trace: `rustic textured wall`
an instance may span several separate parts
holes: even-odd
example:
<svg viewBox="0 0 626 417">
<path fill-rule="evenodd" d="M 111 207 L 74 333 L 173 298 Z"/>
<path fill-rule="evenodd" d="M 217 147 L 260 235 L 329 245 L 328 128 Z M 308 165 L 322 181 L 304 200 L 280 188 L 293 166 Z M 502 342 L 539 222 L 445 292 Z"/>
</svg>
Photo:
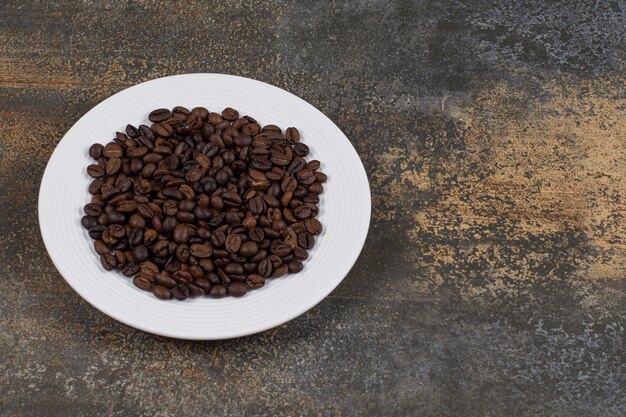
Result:
<svg viewBox="0 0 626 417">
<path fill-rule="evenodd" d="M 220 2 L 25 2 L 8 0 L 0 8 L 0 277 L 0 416 L 182 415 L 246 415 L 621 416 L 626 414 L 626 358 L 624 339 L 626 308 L 626 121 L 624 3 L 619 1 L 444 1 Z M 315 105 L 335 121 L 356 146 L 371 179 L 374 219 L 362 256 L 341 287 L 306 315 L 276 329 L 244 339 L 207 343 L 168 340 L 128 328 L 93 309 L 66 285 L 48 258 L 40 237 L 36 217 L 38 185 L 53 148 L 76 120 L 98 102 L 121 89 L 152 78 L 184 72 L 223 72 L 251 77 L 283 87 Z"/>
</svg>

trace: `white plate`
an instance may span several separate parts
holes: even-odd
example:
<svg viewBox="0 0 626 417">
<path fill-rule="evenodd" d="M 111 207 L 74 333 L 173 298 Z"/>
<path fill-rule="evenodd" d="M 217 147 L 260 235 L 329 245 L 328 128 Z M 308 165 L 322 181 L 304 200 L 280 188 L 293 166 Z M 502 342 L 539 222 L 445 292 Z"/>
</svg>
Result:
<svg viewBox="0 0 626 417">
<path fill-rule="evenodd" d="M 66 281 L 86 300 L 102 312 L 126 324 L 145 331 L 174 338 L 207 340 L 231 338 L 256 333 L 284 323 L 307 311 L 327 296 L 345 277 L 355 262 L 363 246 L 369 226 L 371 206 L 369 185 L 364 168 L 354 148 L 337 126 L 316 108 L 294 95 L 272 85 L 246 78 L 220 74 L 185 74 L 157 79 L 134 86 L 112 96 L 93 108 L 72 127 L 58 145 L 49 161 L 42 180 L 39 197 L 39 217 L 42 236 L 51 259 Z M 106 143 L 112 139 L 116 131 L 124 131 L 126 124 L 148 123 L 147 112 L 160 107 L 172 108 L 177 105 L 189 107 L 203 106 L 212 111 L 219 111 L 228 106 L 235 108 L 243 115 L 250 115 L 263 125 L 273 123 L 284 129 L 290 126 L 298 126 L 303 142 L 310 146 L 311 153 L 308 159 L 318 159 L 322 162 L 321 170 L 329 176 L 321 197 L 319 218 L 324 228 L 302 272 L 271 280 L 263 288 L 251 291 L 245 297 L 216 299 L 201 297 L 180 302 L 176 300 L 162 301 L 134 287 L 131 280 L 116 272 L 108 272 L 103 269 L 93 248 L 92 241 L 80 224 L 82 208 L 90 199 L 87 189 L 90 181 L 85 168 L 91 163 L 87 150 L 93 142 Z"/>
</svg>

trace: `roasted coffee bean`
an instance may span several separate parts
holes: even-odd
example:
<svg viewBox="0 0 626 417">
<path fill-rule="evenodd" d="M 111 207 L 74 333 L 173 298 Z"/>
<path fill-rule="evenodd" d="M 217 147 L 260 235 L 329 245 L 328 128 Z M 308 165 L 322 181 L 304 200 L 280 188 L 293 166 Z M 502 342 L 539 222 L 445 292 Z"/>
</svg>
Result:
<svg viewBox="0 0 626 417">
<path fill-rule="evenodd" d="M 309 147 L 303 143 L 299 143 L 294 146 L 294 154 L 301 157 L 307 156 L 309 153 Z"/>
<path fill-rule="evenodd" d="M 107 175 L 112 175 L 116 174 L 120 170 L 122 163 L 121 159 L 116 157 L 113 157 L 108 160 L 106 164 L 105 169 Z"/>
<path fill-rule="evenodd" d="M 224 271 L 229 274 L 242 274 L 244 273 L 244 269 L 243 265 L 237 263 L 231 262 L 224 267 Z"/>
<path fill-rule="evenodd" d="M 283 192 L 292 192 L 296 190 L 297 186 L 297 181 L 294 177 L 290 176 L 286 176 L 283 180 L 281 184 L 281 188 Z"/>
<path fill-rule="evenodd" d="M 309 219 L 304 222 L 304 225 L 307 231 L 308 232 L 315 235 L 320 234 L 322 230 L 322 226 L 320 222 L 316 219 L 312 218 L 314 219 Z"/>
<path fill-rule="evenodd" d="M 209 258 L 213 252 L 210 246 L 201 244 L 192 244 L 190 247 L 190 254 L 195 257 L 198 258 Z"/>
<path fill-rule="evenodd" d="M 167 272 L 162 272 L 154 275 L 154 277 L 157 283 L 167 288 L 172 288 L 176 286 L 177 282 L 173 279 L 171 278 Z"/>
<path fill-rule="evenodd" d="M 196 279 L 195 279 L 193 283 L 197 286 L 204 290 L 205 293 L 209 291 L 211 287 L 210 281 L 208 279 L 201 277 Z"/>
<path fill-rule="evenodd" d="M 146 277 L 141 275 L 137 275 L 133 280 L 133 284 L 137 287 L 145 291 L 152 291 L 152 284 Z M 169 299 L 169 291 L 167 291 L 167 293 L 168 297 L 165 299 Z"/>
<path fill-rule="evenodd" d="M 89 149 L 89 154 L 92 159 L 97 160 L 101 158 L 104 146 L 98 143 L 94 143 Z"/>
<path fill-rule="evenodd" d="M 252 274 L 247 276 L 246 283 L 247 287 L 253 289 L 259 288 L 265 285 L 265 277 L 261 275 L 256 274 Z"/>
<path fill-rule="evenodd" d="M 101 188 L 104 183 L 105 182 L 100 179 L 94 179 L 90 184 L 88 190 L 90 194 L 94 195 L 100 192 Z"/>
<path fill-rule="evenodd" d="M 97 217 L 88 216 L 86 215 L 81 218 L 81 224 L 85 229 L 90 230 L 94 227 L 98 226 L 98 222 L 96 218 Z"/>
<path fill-rule="evenodd" d="M 219 268 L 217 270 L 217 274 L 219 278 L 219 280 L 223 285 L 227 285 L 230 284 L 231 280 L 230 277 L 223 269 Z"/>
<path fill-rule="evenodd" d="M 190 293 L 189 288 L 184 284 L 179 284 L 170 290 L 170 291 L 175 299 L 182 301 L 182 300 L 186 300 Z"/>
<path fill-rule="evenodd" d="M 228 294 L 235 297 L 240 297 L 246 294 L 247 290 L 247 286 L 243 283 L 234 281 L 236 282 L 231 282 L 228 286 Z"/>
<path fill-rule="evenodd" d="M 225 246 L 226 250 L 232 253 L 237 253 L 239 250 L 242 244 L 241 235 L 237 234 L 231 234 L 226 237 L 225 242 Z"/>
<path fill-rule="evenodd" d="M 127 213 L 131 213 L 137 210 L 137 202 L 133 200 L 123 200 L 118 203 L 116 208 L 118 212 L 125 214 Z"/>
<path fill-rule="evenodd" d="M 109 271 L 113 269 L 117 266 L 117 262 L 115 257 L 114 256 L 114 255 L 109 252 L 105 253 L 100 256 L 100 260 L 102 265 L 105 270 Z"/>
<path fill-rule="evenodd" d="M 87 171 L 88 175 L 94 178 L 100 178 L 104 176 L 106 172 L 105 173 L 105 168 L 97 164 L 92 164 L 87 167 Z"/>
<path fill-rule="evenodd" d="M 91 238 L 95 240 L 100 240 L 102 237 L 102 233 L 106 228 L 106 226 L 98 224 L 90 229 L 89 229 L 88 233 Z"/>
<path fill-rule="evenodd" d="M 114 224 L 124 224 L 126 219 L 126 217 L 121 213 L 114 210 L 113 210 L 108 213 L 107 214 L 107 219 L 109 223 Z"/>
<path fill-rule="evenodd" d="M 175 279 L 178 283 L 182 283 L 183 284 L 191 282 L 193 278 L 189 272 L 181 270 L 178 270 L 172 274 L 173 279 Z"/>
<path fill-rule="evenodd" d="M 298 144 L 300 141 L 300 134 L 298 129 L 294 127 L 290 127 L 286 129 L 285 134 L 285 139 L 286 139 L 292 143 Z"/>
<path fill-rule="evenodd" d="M 274 269 L 272 276 L 272 277 L 277 278 L 281 277 L 285 275 L 289 272 L 289 268 L 288 265 L 283 265 L 279 267 Z"/>
<path fill-rule="evenodd" d="M 292 260 L 292 261 L 288 263 L 289 272 L 296 273 L 300 272 L 303 268 L 303 264 L 301 261 L 297 260 Z"/>
<path fill-rule="evenodd" d="M 154 295 L 158 298 L 165 300 L 167 300 L 171 298 L 171 294 L 169 289 L 167 287 L 157 284 L 152 287 L 152 291 Z"/>
<path fill-rule="evenodd" d="M 267 277 L 272 276 L 271 275 L 273 271 L 273 265 L 272 263 L 268 258 L 261 260 L 258 266 L 258 273 L 267 278 Z"/>
<path fill-rule="evenodd" d="M 189 239 L 189 229 L 187 225 L 183 224 L 177 224 L 173 230 L 172 234 L 174 241 L 180 244 L 181 243 L 186 243 Z"/>
<path fill-rule="evenodd" d="M 189 290 L 190 296 L 195 296 L 193 297 L 204 295 L 206 292 L 206 290 L 199 286 L 193 283 L 187 283 L 186 286 Z"/>
<path fill-rule="evenodd" d="M 160 108 L 162 109 L 157 109 L 152 111 L 149 115 L 149 117 L 148 117 L 151 122 L 156 123 L 162 122 L 166 120 L 171 117 L 171 113 L 168 109 Z"/>
<path fill-rule="evenodd" d="M 323 191 L 323 186 L 319 183 L 314 183 L 308 186 L 308 191 L 311 193 L 317 194 L 321 194 Z"/>
<path fill-rule="evenodd" d="M 244 242 L 240 247 L 239 252 L 242 256 L 248 258 L 252 257 L 258 253 L 259 251 L 259 244 L 253 241 L 247 241 L 249 242 Z"/>
<path fill-rule="evenodd" d="M 122 157 L 123 153 L 123 149 L 122 148 L 119 144 L 115 143 L 109 143 L 104 147 L 102 151 L 102 155 L 107 158 L 118 158 Z"/>
<path fill-rule="evenodd" d="M 149 253 L 148 248 L 144 245 L 139 245 L 133 248 L 133 253 L 134 257 L 138 262 L 142 262 L 148 259 Z"/>
<path fill-rule="evenodd" d="M 319 171 L 315 173 L 316 181 L 319 183 L 323 183 L 327 181 L 327 175 Z"/>
<path fill-rule="evenodd" d="M 301 247 L 305 249 L 311 249 L 315 243 L 315 239 L 313 235 L 307 232 L 303 233 L 298 236 L 298 242 Z"/>
<path fill-rule="evenodd" d="M 110 253 L 111 251 L 110 247 L 104 242 L 101 240 L 98 240 L 94 241 L 94 247 L 96 252 L 100 255 L 107 254 L 105 253 Z"/>
<path fill-rule="evenodd" d="M 252 227 L 248 233 L 250 239 L 255 242 L 259 243 L 260 242 L 265 238 L 265 234 L 263 229 L 259 227 Z"/>
<path fill-rule="evenodd" d="M 285 243 L 281 241 L 277 240 L 273 241 L 270 247 L 271 254 L 281 257 L 288 255 L 291 251 L 291 248 Z"/>
<path fill-rule="evenodd" d="M 218 285 L 213 285 L 210 289 L 209 294 L 211 297 L 216 298 L 221 298 L 225 296 L 227 292 L 226 288 L 222 286 Z"/>
<path fill-rule="evenodd" d="M 139 245 L 143 244 L 144 240 L 144 234 L 143 229 L 137 228 L 132 228 L 129 233 L 128 236 L 128 242 L 131 247 L 139 246 Z"/>
<path fill-rule="evenodd" d="M 127 277 L 131 277 L 135 275 L 139 272 L 139 265 L 133 262 L 130 262 L 125 264 L 125 266 L 121 269 L 123 275 Z"/>
<path fill-rule="evenodd" d="M 239 115 L 238 111 L 232 108 L 228 107 L 222 111 L 222 117 L 227 120 L 231 121 L 236 120 L 239 116 Z"/>
<path fill-rule="evenodd" d="M 297 260 L 303 261 L 307 259 L 308 257 L 308 252 L 302 248 L 298 247 L 296 248 L 295 248 L 293 252 L 294 256 Z"/>
</svg>

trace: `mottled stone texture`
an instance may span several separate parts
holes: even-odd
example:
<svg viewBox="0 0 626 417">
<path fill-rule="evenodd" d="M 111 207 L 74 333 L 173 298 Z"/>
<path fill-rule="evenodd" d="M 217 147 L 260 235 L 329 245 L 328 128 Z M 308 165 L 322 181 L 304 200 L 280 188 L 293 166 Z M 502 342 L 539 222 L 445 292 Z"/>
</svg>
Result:
<svg viewBox="0 0 626 417">
<path fill-rule="evenodd" d="M 0 416 L 203 416 L 207 415 L 260 416 L 622 416 L 626 414 L 626 365 L 624 343 L 626 307 L 626 176 L 625 7 L 623 1 L 447 1 L 222 2 L 80 1 L 29 2 L 4 0 L 0 9 L 0 264 Z M 206 343 L 169 340 L 129 328 L 94 310 L 66 285 L 47 256 L 39 233 L 36 214 L 38 186 L 48 158 L 69 126 L 95 104 L 121 89 L 155 77 L 188 72 L 223 72 L 255 78 L 285 88 L 317 106 L 340 126 L 356 147 L 370 176 L 373 198 L 373 222 L 363 254 L 342 285 L 315 309 L 279 328 L 243 339 Z"/>
</svg>

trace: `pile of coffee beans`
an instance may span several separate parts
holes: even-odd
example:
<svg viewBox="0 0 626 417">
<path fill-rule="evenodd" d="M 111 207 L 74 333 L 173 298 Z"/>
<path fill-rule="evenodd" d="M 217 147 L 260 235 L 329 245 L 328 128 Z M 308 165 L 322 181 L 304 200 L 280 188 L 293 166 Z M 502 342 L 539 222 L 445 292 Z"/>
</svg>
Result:
<svg viewBox="0 0 626 417">
<path fill-rule="evenodd" d="M 200 106 L 189 110 L 181 106 L 171 109 L 156 109 L 149 114 L 151 125 L 129 126 L 106 145 L 96 143 L 90 147 L 89 154 L 96 162 L 86 168 L 93 180 L 89 186 L 92 201 L 85 206 L 81 223 L 88 231 L 105 270 L 118 269 L 140 289 L 152 292 L 157 298 L 185 300 L 189 297 L 206 295 L 217 298 L 228 295 L 241 297 L 250 289 L 262 287 L 267 279 L 299 272 L 323 227 L 317 219 L 319 201 L 327 176 L 319 170 L 320 162 L 316 160 L 305 161 L 310 149 L 300 139 L 299 129 L 291 127 L 283 131 L 276 125 L 261 126 L 253 117 L 239 115 L 237 110 L 228 107 L 218 114 Z"/>
</svg>

